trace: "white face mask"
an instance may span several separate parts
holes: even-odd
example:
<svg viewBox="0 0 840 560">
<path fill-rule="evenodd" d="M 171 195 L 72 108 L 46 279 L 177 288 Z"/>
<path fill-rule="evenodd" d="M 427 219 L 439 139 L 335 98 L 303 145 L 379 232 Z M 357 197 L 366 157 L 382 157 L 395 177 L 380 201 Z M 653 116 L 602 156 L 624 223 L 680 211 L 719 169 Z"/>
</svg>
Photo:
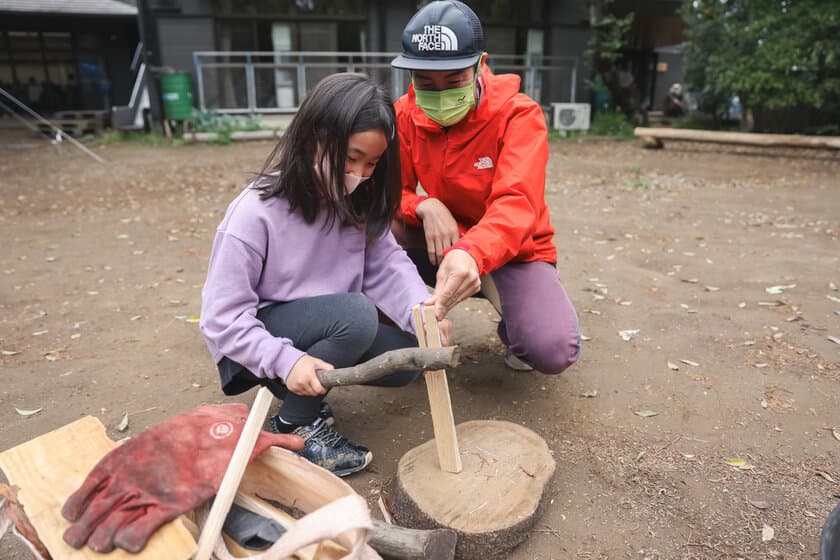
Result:
<svg viewBox="0 0 840 560">
<path fill-rule="evenodd" d="M 365 177 L 356 175 L 351 173 L 345 173 L 344 178 L 344 182 L 346 195 L 350 195 L 357 189 L 360 184 L 369 179 L 369 177 Z"/>
<path fill-rule="evenodd" d="M 359 185 L 369 179 L 369 177 L 360 176 L 350 173 L 345 173 L 344 178 L 345 195 L 349 196 L 351 194 L 357 189 Z M 325 183 L 329 184 L 331 175 L 328 164 L 329 163 L 325 162 L 319 170 L 318 166 L 314 166 L 315 171 L 322 179 Z"/>
</svg>

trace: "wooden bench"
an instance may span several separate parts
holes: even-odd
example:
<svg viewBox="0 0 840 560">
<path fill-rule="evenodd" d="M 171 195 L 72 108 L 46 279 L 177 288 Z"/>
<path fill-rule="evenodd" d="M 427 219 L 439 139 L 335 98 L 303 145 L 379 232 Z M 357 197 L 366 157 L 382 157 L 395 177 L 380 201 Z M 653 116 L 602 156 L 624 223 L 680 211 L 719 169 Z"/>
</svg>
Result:
<svg viewBox="0 0 840 560">
<path fill-rule="evenodd" d="M 664 128 L 651 128 L 639 127 L 634 130 L 634 136 L 643 140 L 643 147 L 656 149 L 664 147 L 664 140 L 675 141 L 688 141 L 768 147 L 784 147 L 822 149 L 840 149 L 840 137 L 775 134 L 736 132 L 727 132 L 704 130 Z"/>
</svg>

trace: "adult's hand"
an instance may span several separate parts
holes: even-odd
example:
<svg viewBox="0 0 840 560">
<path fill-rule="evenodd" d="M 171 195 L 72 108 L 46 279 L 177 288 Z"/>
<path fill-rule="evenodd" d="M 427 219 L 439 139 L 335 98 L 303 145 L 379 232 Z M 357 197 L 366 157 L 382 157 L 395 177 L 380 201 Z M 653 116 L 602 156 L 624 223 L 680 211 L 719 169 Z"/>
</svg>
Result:
<svg viewBox="0 0 840 560">
<path fill-rule="evenodd" d="M 445 347 L 450 345 L 452 340 L 452 332 L 453 326 L 451 320 L 447 318 L 438 321 L 438 325 L 441 338 L 441 345 Z"/>
<path fill-rule="evenodd" d="M 441 346 L 445 347 L 450 345 L 452 342 L 452 334 L 453 326 L 452 322 L 447 316 L 442 319 L 437 319 L 438 327 L 441 340 Z M 431 296 L 423 302 L 423 306 L 435 306 L 436 298 Z M 422 329 L 422 326 L 418 327 Z"/>
<path fill-rule="evenodd" d="M 469 253 L 461 249 L 452 249 L 443 259 L 438 269 L 435 288 L 432 297 L 434 301 L 436 317 L 440 321 L 445 318 L 450 309 L 460 302 L 476 293 L 480 290 L 480 279 L 478 265 Z"/>
<path fill-rule="evenodd" d="M 419 203 L 416 209 L 416 214 L 422 223 L 425 236 L 428 255 L 430 262 L 434 265 L 441 264 L 443 251 L 455 243 L 460 237 L 457 223 L 448 208 L 438 199 L 428 198 Z"/>
<path fill-rule="evenodd" d="M 304 396 L 315 396 L 325 394 L 326 390 L 321 384 L 316 375 L 316 370 L 331 370 L 335 369 L 333 365 L 329 363 L 309 355 L 303 355 L 295 364 L 286 379 L 286 386 L 292 393 Z"/>
</svg>

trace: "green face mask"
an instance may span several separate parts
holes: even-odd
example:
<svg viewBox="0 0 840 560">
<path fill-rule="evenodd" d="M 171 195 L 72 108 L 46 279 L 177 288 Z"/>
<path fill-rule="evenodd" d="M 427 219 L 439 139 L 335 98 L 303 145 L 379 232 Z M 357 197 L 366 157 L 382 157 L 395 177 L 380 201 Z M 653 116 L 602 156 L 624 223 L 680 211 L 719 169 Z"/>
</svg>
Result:
<svg viewBox="0 0 840 560">
<path fill-rule="evenodd" d="M 425 112 L 428 117 L 442 126 L 449 127 L 461 121 L 475 105 L 475 81 L 467 86 L 439 91 L 419 90 L 415 88 L 416 104 Z"/>
</svg>

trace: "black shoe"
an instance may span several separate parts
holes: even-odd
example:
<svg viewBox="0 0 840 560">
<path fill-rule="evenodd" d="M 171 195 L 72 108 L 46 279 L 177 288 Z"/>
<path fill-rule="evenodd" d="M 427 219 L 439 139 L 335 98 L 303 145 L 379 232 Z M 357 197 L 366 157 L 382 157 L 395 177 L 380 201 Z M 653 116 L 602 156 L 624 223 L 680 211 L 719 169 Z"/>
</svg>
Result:
<svg viewBox="0 0 840 560">
<path fill-rule="evenodd" d="M 289 433 L 300 436 L 304 441 L 304 448 L 297 453 L 311 462 L 328 470 L 338 476 L 345 476 L 363 470 L 372 460 L 372 454 L 369 449 L 354 442 L 333 429 L 320 417 L 310 424 L 296 427 L 282 424 L 278 416 L 271 417 L 271 431 L 278 433 Z"/>
</svg>

